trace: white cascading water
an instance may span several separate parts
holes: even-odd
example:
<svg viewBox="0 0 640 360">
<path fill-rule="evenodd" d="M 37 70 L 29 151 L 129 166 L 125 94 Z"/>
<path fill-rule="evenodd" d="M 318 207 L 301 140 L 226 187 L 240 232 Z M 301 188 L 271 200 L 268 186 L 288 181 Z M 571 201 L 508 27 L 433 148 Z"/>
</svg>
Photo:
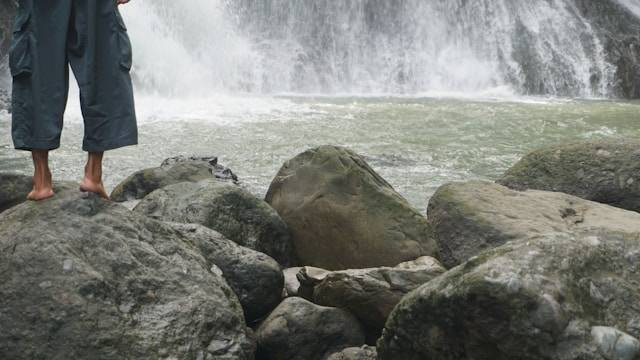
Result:
<svg viewBox="0 0 640 360">
<path fill-rule="evenodd" d="M 619 4 L 620 3 L 627 8 L 638 17 L 640 18 L 640 0 L 618 0 Z"/>
<path fill-rule="evenodd" d="M 532 1 L 528 0 L 255 0 L 136 0 L 123 10 L 134 46 L 135 58 L 134 78 L 138 88 L 151 93 L 172 94 L 248 93 L 269 94 L 296 93 L 347 94 L 394 94 L 475 93 L 494 91 L 588 97 L 607 96 L 616 69 L 606 61 L 603 46 L 588 21 L 582 18 L 571 0 Z M 640 0 L 618 0 L 632 11 L 640 10 Z"/>
</svg>

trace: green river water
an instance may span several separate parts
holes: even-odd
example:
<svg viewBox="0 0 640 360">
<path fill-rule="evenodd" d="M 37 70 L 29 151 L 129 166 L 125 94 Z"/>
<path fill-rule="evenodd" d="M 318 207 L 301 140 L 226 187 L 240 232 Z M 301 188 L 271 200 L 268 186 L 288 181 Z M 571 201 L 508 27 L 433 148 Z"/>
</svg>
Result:
<svg viewBox="0 0 640 360">
<path fill-rule="evenodd" d="M 108 152 L 105 161 L 105 182 L 109 191 L 129 174 L 139 169 L 156 166 L 165 158 L 177 155 L 215 155 L 238 175 L 243 185 L 261 198 L 283 162 L 308 148 L 324 144 L 347 146 L 359 153 L 404 196 L 422 212 L 426 211 L 428 199 L 439 186 L 447 182 L 475 179 L 493 180 L 529 151 L 547 145 L 598 138 L 640 139 L 640 102 L 533 98 L 505 99 L 490 99 L 374 97 L 262 97 L 224 96 L 201 99 L 178 100 L 144 96 L 137 99 L 139 130 L 139 145 Z M 66 115 L 61 148 L 51 153 L 51 165 L 55 179 L 80 180 L 85 154 L 81 152 L 82 122 L 77 103 L 71 101 Z M 0 111 L 0 171 L 32 172 L 29 153 L 13 150 L 10 134 L 10 114 Z"/>
</svg>

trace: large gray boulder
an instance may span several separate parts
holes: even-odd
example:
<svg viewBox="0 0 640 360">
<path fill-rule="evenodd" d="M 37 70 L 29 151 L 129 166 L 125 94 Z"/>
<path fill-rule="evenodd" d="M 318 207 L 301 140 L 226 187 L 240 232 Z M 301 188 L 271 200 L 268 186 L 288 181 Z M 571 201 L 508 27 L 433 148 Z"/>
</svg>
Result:
<svg viewBox="0 0 640 360">
<path fill-rule="evenodd" d="M 194 243 L 208 262 L 218 267 L 232 289 L 236 293 L 243 308 L 247 322 L 251 322 L 265 316 L 279 304 L 284 286 L 284 277 L 279 265 L 276 261 L 267 255 L 239 245 L 225 238 L 217 232 L 197 224 L 190 224 L 170 223 L 169 225 Z"/>
<path fill-rule="evenodd" d="M 341 351 L 330 356 L 327 360 L 377 360 L 377 356 L 376 347 L 365 345 L 361 347 L 355 347 L 347 348 Z"/>
<path fill-rule="evenodd" d="M 159 188 L 169 185 L 187 181 L 195 182 L 207 179 L 217 179 L 222 182 L 237 183 L 239 179 L 230 169 L 218 164 L 218 157 L 190 157 L 178 156 L 164 160 L 159 167 L 150 168 L 138 171 L 131 175 L 115 187 L 110 196 L 112 200 L 119 202 L 144 198 L 146 195 Z"/>
<path fill-rule="evenodd" d="M 253 359 L 255 346 L 245 322 L 238 298 L 217 270 L 210 271 L 211 266 L 187 237 L 163 223 L 138 215 L 119 205 L 105 201 L 92 194 L 69 191 L 43 201 L 23 203 L 0 214 L 0 302 L 0 359 L 26 359 Z"/>
<path fill-rule="evenodd" d="M 382 266 L 394 266 L 401 262 L 414 259 L 424 255 L 437 256 L 437 246 L 428 236 L 427 220 L 403 198 L 359 156 L 348 149 L 332 146 L 322 146 L 304 152 L 284 164 L 271 184 L 266 197 L 267 202 L 275 208 L 290 228 L 297 254 L 301 264 L 333 270 Z"/>
<path fill-rule="evenodd" d="M 379 360 L 466 359 L 510 360 L 514 359 L 583 360 L 635 360 L 640 358 L 640 282 L 640 234 L 603 233 L 571 234 L 554 233 L 512 242 L 483 253 L 415 290 L 404 297 L 391 314 L 377 346 Z"/>
<path fill-rule="evenodd" d="M 516 191 L 494 183 L 479 181 L 447 184 L 439 188 L 429 202 L 428 215 L 433 237 L 439 245 L 443 264 L 448 268 L 452 267 L 485 250 L 499 246 L 509 241 L 552 232 L 570 233 L 580 230 L 640 231 L 640 214 L 620 209 L 561 193 L 532 190 L 524 191 Z"/>
<path fill-rule="evenodd" d="M 595 201 L 626 209 L 640 212 L 640 142 L 613 140 L 600 140 L 548 147 L 533 152 L 527 155 L 504 174 L 497 182 L 508 187 L 519 190 L 532 189 L 563 192 L 589 200 Z"/>
<path fill-rule="evenodd" d="M 364 344 L 364 335 L 360 325 L 353 315 L 341 309 L 319 306 L 299 297 L 289 297 L 284 300 L 264 321 L 256 331 L 258 343 L 258 359 L 271 360 L 324 360 L 332 354 L 348 347 L 360 346 Z"/>
<path fill-rule="evenodd" d="M 312 301 L 320 305 L 342 308 L 354 314 L 367 329 L 369 339 L 378 337 L 388 316 L 404 295 L 445 272 L 445 270 L 437 260 L 426 256 L 415 260 L 402 263 L 393 268 L 387 267 L 343 270 L 324 273 L 305 269 L 299 273 L 302 288 L 311 285 Z"/>
<path fill-rule="evenodd" d="M 148 195 L 134 208 L 134 212 L 165 221 L 200 224 L 219 232 L 229 239 L 241 245 L 264 253 L 274 258 L 283 266 L 289 266 L 295 263 L 293 247 L 288 228 L 275 210 L 262 200 L 257 198 L 241 187 L 211 179 L 195 182 L 184 182 L 166 186 L 155 191 Z"/>
</svg>

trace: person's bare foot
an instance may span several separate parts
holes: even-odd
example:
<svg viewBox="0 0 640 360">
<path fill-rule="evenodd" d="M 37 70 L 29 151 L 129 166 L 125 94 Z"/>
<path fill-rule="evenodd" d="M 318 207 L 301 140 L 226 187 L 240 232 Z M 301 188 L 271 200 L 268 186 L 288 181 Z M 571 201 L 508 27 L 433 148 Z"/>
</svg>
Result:
<svg viewBox="0 0 640 360">
<path fill-rule="evenodd" d="M 85 177 L 80 185 L 80 190 L 84 192 L 90 192 L 98 194 L 101 197 L 107 200 L 110 200 L 109 196 L 106 192 L 102 181 L 96 182 L 86 177 Z"/>
<path fill-rule="evenodd" d="M 48 167 L 48 150 L 36 150 L 32 150 L 32 155 L 34 163 L 34 167 L 33 186 L 31 192 L 28 193 L 27 198 L 29 200 L 37 201 L 46 199 L 54 196 L 52 181 L 52 175 Z"/>
<path fill-rule="evenodd" d="M 55 194 L 53 190 L 51 189 L 45 189 L 37 190 L 33 189 L 27 196 L 28 201 L 29 200 L 38 201 L 46 199 L 54 196 Z"/>
<path fill-rule="evenodd" d="M 85 175 L 83 180 L 80 185 L 80 190 L 84 192 L 90 192 L 95 193 L 107 200 L 111 200 L 105 190 L 102 180 L 102 166 L 103 152 L 89 152 L 87 162 L 85 166 Z"/>
</svg>

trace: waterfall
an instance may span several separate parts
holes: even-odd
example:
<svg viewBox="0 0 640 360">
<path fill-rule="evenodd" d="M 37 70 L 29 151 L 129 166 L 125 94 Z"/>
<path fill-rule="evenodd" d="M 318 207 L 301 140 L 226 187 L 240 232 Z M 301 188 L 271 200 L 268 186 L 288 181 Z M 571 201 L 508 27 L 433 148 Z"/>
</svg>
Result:
<svg viewBox="0 0 640 360">
<path fill-rule="evenodd" d="M 365 94 L 475 93 L 500 89 L 519 94 L 540 94 L 587 97 L 601 97 L 610 94 L 616 68 L 607 60 L 602 39 L 589 21 L 583 17 L 572 0 L 200 0 L 180 1 L 162 0 L 137 0 L 122 9 L 133 41 L 135 55 L 134 82 L 144 91 L 171 94 L 243 93 L 276 94 L 286 93 Z M 634 12 L 640 12 L 640 0 L 617 0 Z"/>
<path fill-rule="evenodd" d="M 627 8 L 634 14 L 639 18 L 640 18 L 640 0 L 618 0 L 618 2 Z"/>
<path fill-rule="evenodd" d="M 135 57 L 134 80 L 137 86 L 145 91 L 173 95 L 183 95 L 244 90 L 243 83 L 255 83 L 253 67 L 256 57 L 252 45 L 245 38 L 238 36 L 232 25 L 224 2 L 217 0 L 195 0 L 183 1 L 161 0 L 136 0 L 121 8 L 133 45 Z"/>
</svg>

